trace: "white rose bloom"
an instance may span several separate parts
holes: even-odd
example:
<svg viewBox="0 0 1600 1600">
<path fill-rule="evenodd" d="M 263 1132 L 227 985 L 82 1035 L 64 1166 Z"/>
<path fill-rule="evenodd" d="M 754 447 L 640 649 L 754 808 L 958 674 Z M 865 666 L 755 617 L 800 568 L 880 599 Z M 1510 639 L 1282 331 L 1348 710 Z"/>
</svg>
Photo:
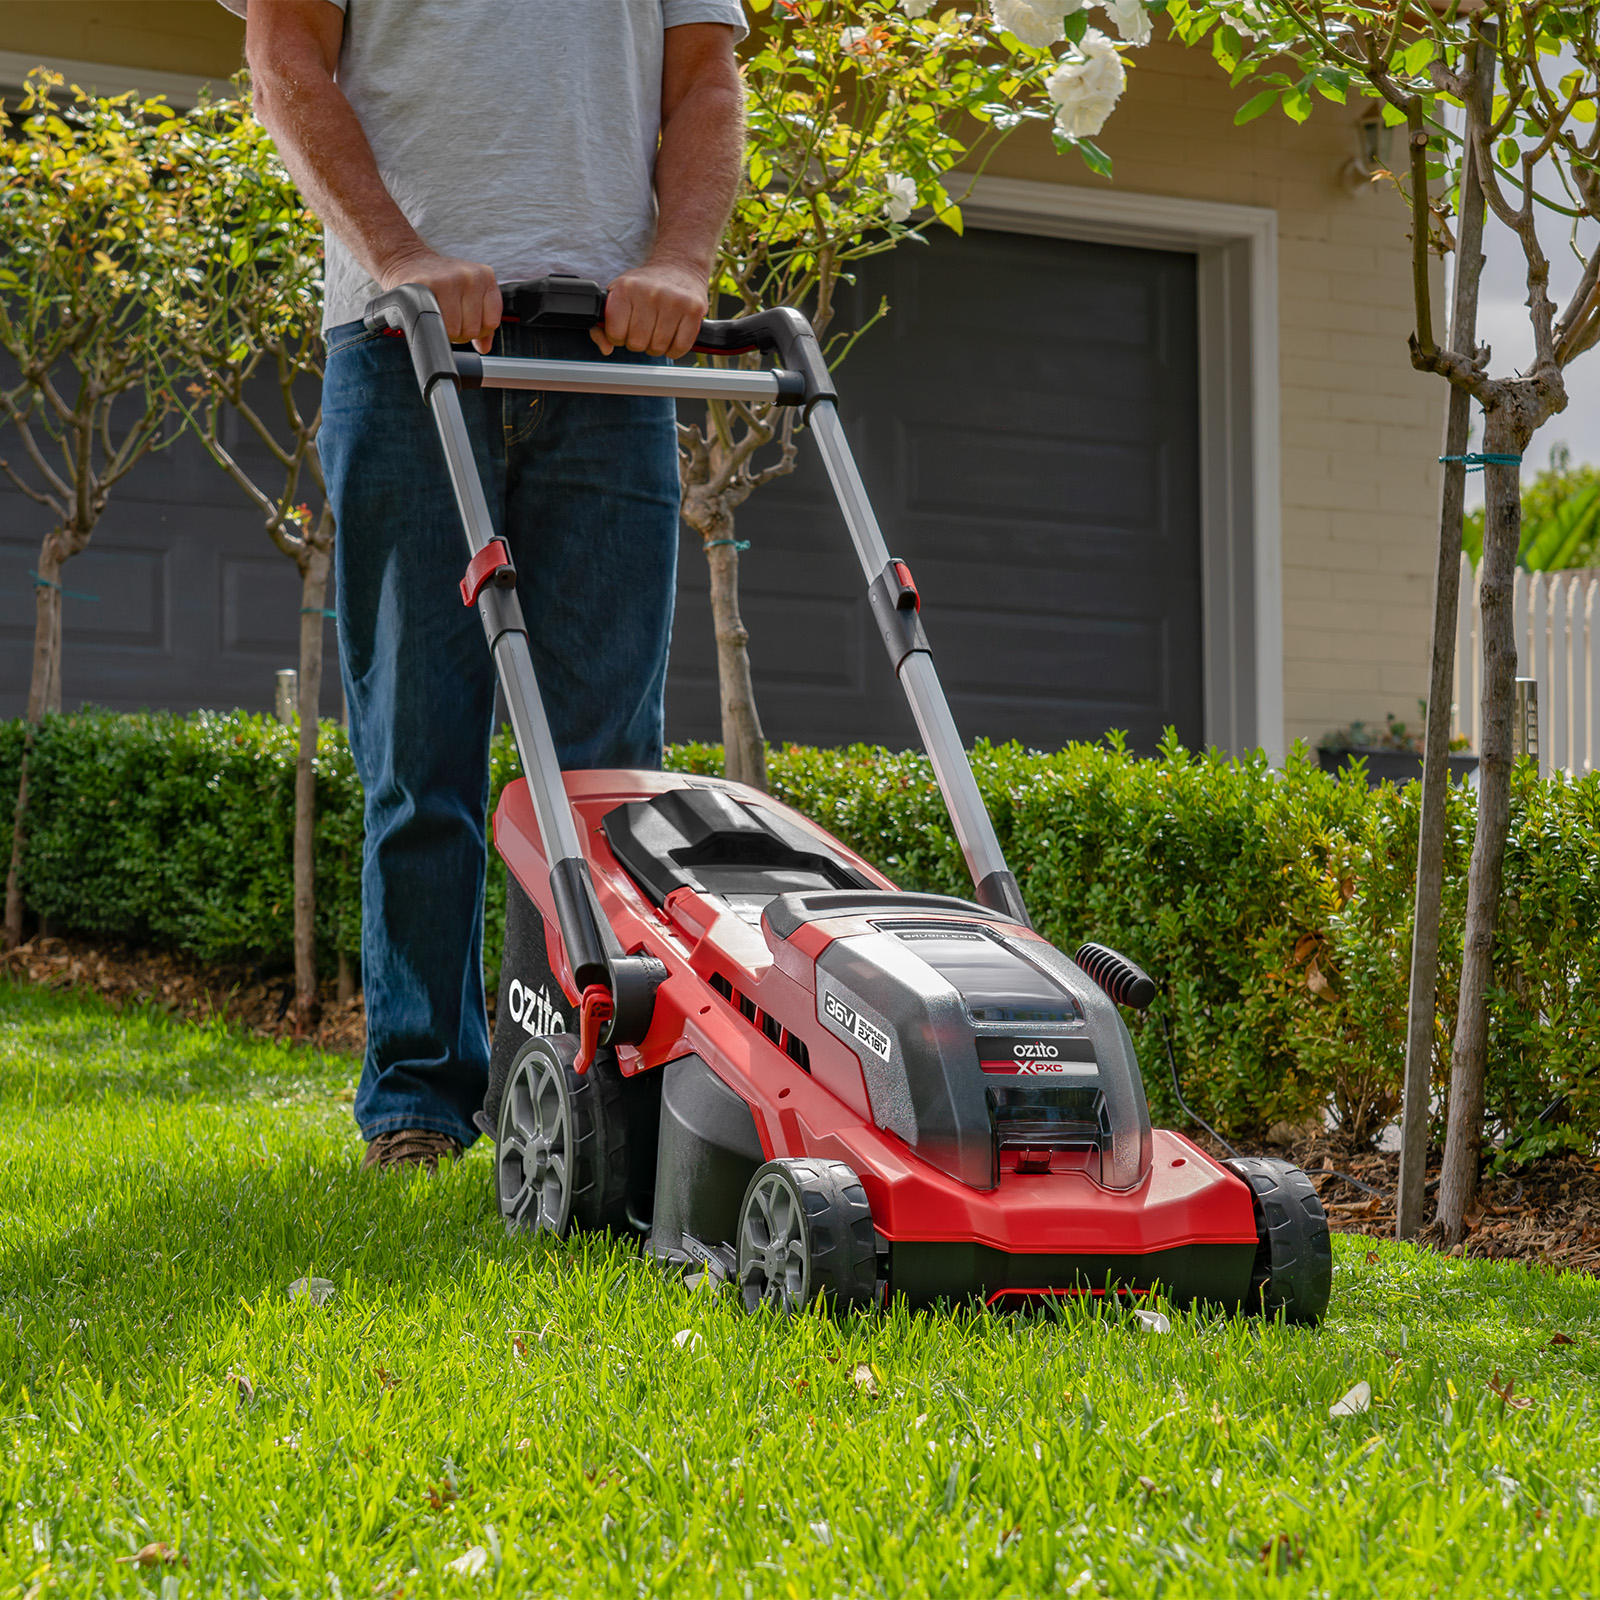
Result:
<svg viewBox="0 0 1600 1600">
<path fill-rule="evenodd" d="M 840 41 L 843 48 L 846 52 L 852 53 L 857 52 L 862 43 L 868 37 L 868 30 L 863 27 L 849 27 L 841 30 Z"/>
<path fill-rule="evenodd" d="M 1139 0 L 1101 0 L 1102 6 L 1114 24 L 1121 39 L 1132 44 L 1141 45 L 1147 42 L 1152 34 L 1152 23 L 1150 14 Z"/>
<path fill-rule="evenodd" d="M 1245 0 L 1236 12 L 1220 12 L 1221 19 L 1230 24 L 1243 36 L 1252 39 L 1269 30 L 1272 22 L 1271 13 L 1256 0 Z"/>
<path fill-rule="evenodd" d="M 1041 48 L 1061 41 L 1065 37 L 1061 19 L 1070 10 L 1078 9 L 1084 0 L 1077 0 L 1077 4 L 1068 4 L 1066 0 L 992 0 L 994 16 L 999 25 L 1026 45 Z"/>
<path fill-rule="evenodd" d="M 885 207 L 886 215 L 891 222 L 899 223 L 907 220 L 915 206 L 917 199 L 917 186 L 912 178 L 903 174 L 893 174 L 887 181 L 888 198 Z"/>
<path fill-rule="evenodd" d="M 928 14 L 935 0 L 900 0 L 902 8 L 907 15 L 912 18 L 920 18 Z"/>
<path fill-rule="evenodd" d="M 1126 86 L 1125 70 L 1117 51 L 1107 36 L 1091 27 L 1077 47 L 1078 58 L 1065 58 L 1046 81 L 1046 90 L 1056 107 L 1056 126 L 1064 136 L 1089 139 L 1100 132 Z"/>
</svg>

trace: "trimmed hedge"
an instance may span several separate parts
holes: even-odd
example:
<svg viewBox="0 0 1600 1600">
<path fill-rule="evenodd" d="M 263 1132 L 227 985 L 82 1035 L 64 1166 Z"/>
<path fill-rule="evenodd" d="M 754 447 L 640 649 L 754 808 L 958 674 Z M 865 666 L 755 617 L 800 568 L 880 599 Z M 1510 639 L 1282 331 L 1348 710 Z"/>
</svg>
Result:
<svg viewBox="0 0 1600 1600">
<path fill-rule="evenodd" d="M 1113 944 L 1147 967 L 1164 988 L 1151 1017 L 1134 1021 L 1154 1110 L 1174 1118 L 1158 1019 L 1172 1018 L 1187 1097 L 1220 1126 L 1246 1133 L 1334 1108 L 1350 1133 L 1369 1135 L 1395 1112 L 1402 1077 L 1418 786 L 1368 788 L 1357 776 L 1330 777 L 1298 749 L 1283 769 L 1165 746 L 1157 759 L 1135 759 L 1115 740 L 1049 754 L 979 744 L 973 758 L 978 780 L 1040 931 L 1069 952 L 1089 936 Z M 122 717 L 98 713 L 47 720 L 37 738 L 25 887 L 30 906 L 66 930 L 152 941 L 205 959 L 287 967 L 291 950 L 290 840 L 294 736 L 266 718 L 215 715 Z M 1566 1129 L 1540 1130 L 1533 1148 L 1600 1134 L 1600 821 L 1600 776 L 1542 781 L 1527 769 L 1517 772 L 1491 1027 L 1490 1107 L 1506 1126 L 1522 1127 L 1559 1092 L 1570 1096 Z M 790 747 L 771 751 L 772 792 L 831 830 L 905 886 L 965 895 L 971 890 L 925 757 L 865 747 L 826 751 Z M 324 961 L 359 946 L 360 793 L 342 731 L 325 724 L 318 759 L 319 934 Z M 1435 1083 L 1446 1084 L 1473 817 L 1473 792 L 1458 787 L 1450 797 Z M 498 968 L 504 870 L 492 863 L 485 966 Z M 668 765 L 685 771 L 719 772 L 720 749 L 696 744 L 669 750 Z M 0 725 L 0 794 L 14 794 L 21 727 Z M 494 751 L 494 795 L 518 770 L 504 738 Z"/>
</svg>

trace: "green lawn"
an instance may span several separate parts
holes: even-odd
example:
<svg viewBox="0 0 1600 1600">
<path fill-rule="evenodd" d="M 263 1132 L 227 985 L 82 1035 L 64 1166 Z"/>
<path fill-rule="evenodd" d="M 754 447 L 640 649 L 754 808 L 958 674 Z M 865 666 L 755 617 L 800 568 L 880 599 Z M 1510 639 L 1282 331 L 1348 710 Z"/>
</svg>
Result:
<svg viewBox="0 0 1600 1600">
<path fill-rule="evenodd" d="M 1564 1595 L 1596 1592 L 1600 1451 L 1593 1406 L 1600 1363 L 1600 1290 L 1592 1281 L 1425 1254 L 1337 1239 L 1333 1315 L 1319 1332 L 1175 1315 L 1170 1336 L 1144 1334 L 1120 1314 L 881 1316 L 849 1321 L 747 1319 L 723 1296 L 685 1291 L 617 1244 L 508 1242 L 492 1206 L 484 1147 L 435 1182 L 362 1175 L 346 1102 L 353 1064 L 0 985 L 0 1595 L 186 1595 L 677 1594 Z M 1369 1413 L 1330 1419 L 1329 1406 L 1362 1379 L 1373 1389 Z M 285 1292 L 307 1273 L 338 1286 L 323 1306 Z M 142 1566 L 127 1558 L 158 1543 L 177 1558 Z M 1509 1408 L 1489 1387 L 1495 1372 L 1516 1382 Z"/>
</svg>

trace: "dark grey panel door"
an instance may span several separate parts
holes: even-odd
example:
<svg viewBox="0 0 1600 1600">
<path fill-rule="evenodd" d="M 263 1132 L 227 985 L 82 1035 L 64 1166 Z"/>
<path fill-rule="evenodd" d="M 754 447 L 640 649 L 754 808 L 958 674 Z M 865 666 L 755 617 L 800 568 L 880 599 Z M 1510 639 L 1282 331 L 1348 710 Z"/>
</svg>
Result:
<svg viewBox="0 0 1600 1600">
<path fill-rule="evenodd" d="M 985 231 L 908 246 L 863 266 L 842 325 L 888 297 L 891 315 L 864 335 L 840 370 L 841 410 L 891 550 L 914 565 L 926 628 L 962 735 L 1018 740 L 1048 749 L 1122 728 L 1135 748 L 1149 752 L 1170 723 L 1190 745 L 1203 742 L 1196 294 L 1194 257 Z M 761 715 L 774 741 L 915 743 L 915 728 L 868 621 L 860 573 L 813 449 L 803 441 L 800 471 L 759 491 L 739 514 L 742 589 Z M 692 537 L 685 540 L 668 708 L 672 736 L 718 738 L 719 723 L 704 559 Z"/>
<path fill-rule="evenodd" d="M 273 709 L 275 669 L 298 664 L 300 581 L 294 564 L 269 541 L 258 513 L 192 437 L 144 460 L 116 487 L 88 549 L 68 563 L 63 580 L 63 708 L 70 711 L 88 702 L 116 710 Z M 46 512 L 0 481 L 0 717 L 25 712 L 34 628 L 34 577 L 40 540 L 51 525 Z M 334 625 L 326 621 L 322 711 L 336 716 L 341 706 Z M 229 442 L 269 487 L 276 481 L 257 441 L 234 436 Z M 0 453 L 19 458 L 21 449 L 0 429 Z"/>
</svg>

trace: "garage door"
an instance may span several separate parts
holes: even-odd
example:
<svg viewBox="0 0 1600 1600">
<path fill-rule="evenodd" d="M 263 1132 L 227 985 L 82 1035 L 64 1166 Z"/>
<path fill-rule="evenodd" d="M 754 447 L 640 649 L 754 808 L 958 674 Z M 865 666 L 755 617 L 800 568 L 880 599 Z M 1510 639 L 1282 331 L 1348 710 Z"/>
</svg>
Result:
<svg viewBox="0 0 1600 1600">
<path fill-rule="evenodd" d="M 1203 742 L 1195 260 L 1191 255 L 974 231 L 959 239 L 942 230 L 927 246 L 908 245 L 863 266 L 840 325 L 888 297 L 892 314 L 864 335 L 840 370 L 841 411 L 892 552 L 911 562 L 924 597 L 923 619 L 962 734 L 1051 748 L 1121 728 L 1136 749 L 1150 751 L 1169 724 L 1191 745 Z M 859 570 L 813 449 L 803 441 L 799 471 L 758 491 L 739 514 L 743 605 L 764 729 L 774 741 L 915 743 L 915 729 L 868 619 Z M 667 713 L 673 737 L 719 737 L 714 658 L 703 558 L 693 537 L 686 537 Z"/>
</svg>

